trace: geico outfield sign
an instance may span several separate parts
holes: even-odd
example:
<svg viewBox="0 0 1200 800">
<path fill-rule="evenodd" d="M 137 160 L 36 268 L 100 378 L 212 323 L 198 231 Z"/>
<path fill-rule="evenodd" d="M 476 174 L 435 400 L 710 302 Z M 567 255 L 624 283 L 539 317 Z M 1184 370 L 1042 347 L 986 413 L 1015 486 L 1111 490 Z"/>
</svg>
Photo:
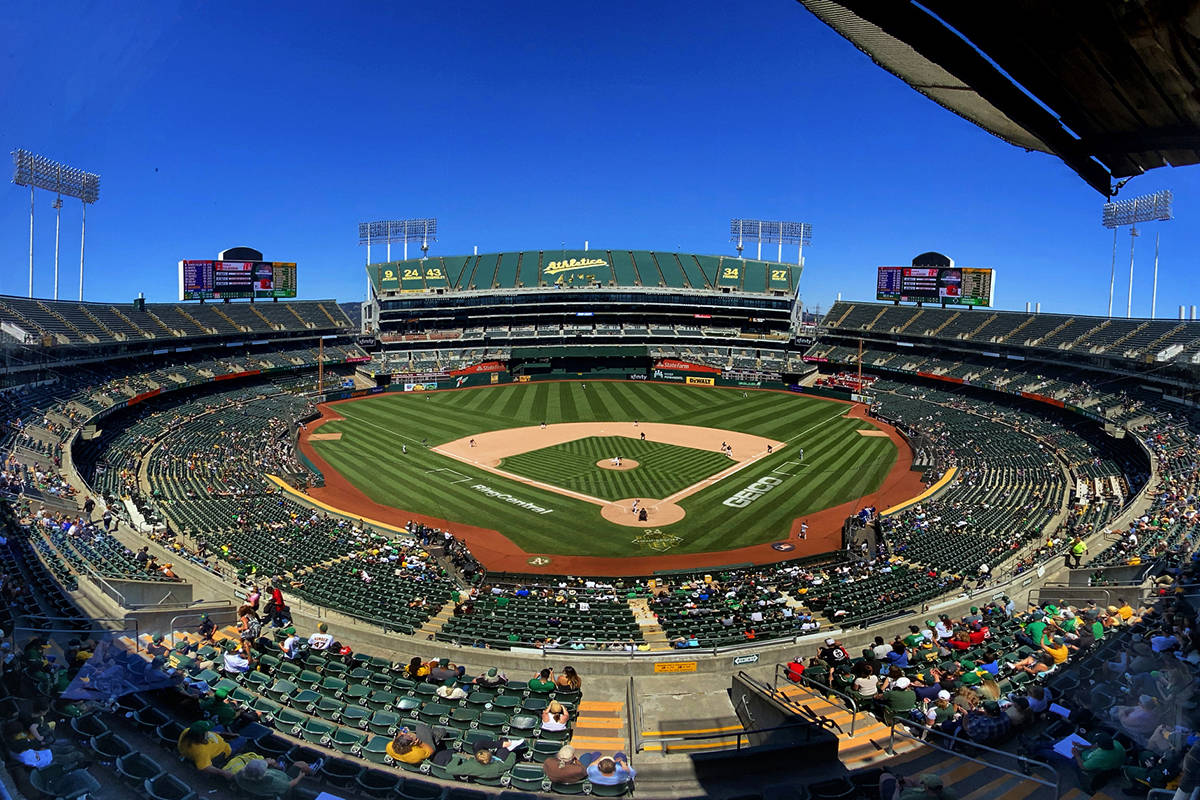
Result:
<svg viewBox="0 0 1200 800">
<path fill-rule="evenodd" d="M 764 476 L 737 493 L 723 501 L 724 505 L 736 508 L 743 508 L 749 505 L 764 494 L 782 483 L 782 479 L 770 476 Z"/>
</svg>

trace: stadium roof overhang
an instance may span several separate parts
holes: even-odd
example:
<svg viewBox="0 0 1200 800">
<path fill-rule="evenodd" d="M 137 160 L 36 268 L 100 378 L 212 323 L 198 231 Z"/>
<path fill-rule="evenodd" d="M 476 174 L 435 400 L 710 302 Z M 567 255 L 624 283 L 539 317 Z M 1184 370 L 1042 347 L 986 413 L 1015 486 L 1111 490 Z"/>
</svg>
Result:
<svg viewBox="0 0 1200 800">
<path fill-rule="evenodd" d="M 1114 195 L 1126 179 L 1157 167 L 1200 164 L 1200 0 L 1097 0 L 1082 2 L 927 0 L 919 4 L 905 0 L 798 0 L 801 4 L 883 67 L 935 102 L 1015 146 L 1053 154 L 1105 196 Z"/>
</svg>

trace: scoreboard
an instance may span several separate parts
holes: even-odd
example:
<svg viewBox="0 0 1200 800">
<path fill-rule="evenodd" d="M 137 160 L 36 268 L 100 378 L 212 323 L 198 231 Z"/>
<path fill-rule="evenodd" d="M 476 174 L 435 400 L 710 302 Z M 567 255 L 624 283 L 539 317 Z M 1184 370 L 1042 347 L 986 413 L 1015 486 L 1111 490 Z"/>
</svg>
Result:
<svg viewBox="0 0 1200 800">
<path fill-rule="evenodd" d="M 950 267 L 878 267 L 876 300 L 930 303 L 992 307 L 994 299 L 994 273 L 993 269 Z"/>
<path fill-rule="evenodd" d="M 292 262 L 185 260 L 179 262 L 179 300 L 290 298 L 297 297 L 296 264 Z"/>
</svg>

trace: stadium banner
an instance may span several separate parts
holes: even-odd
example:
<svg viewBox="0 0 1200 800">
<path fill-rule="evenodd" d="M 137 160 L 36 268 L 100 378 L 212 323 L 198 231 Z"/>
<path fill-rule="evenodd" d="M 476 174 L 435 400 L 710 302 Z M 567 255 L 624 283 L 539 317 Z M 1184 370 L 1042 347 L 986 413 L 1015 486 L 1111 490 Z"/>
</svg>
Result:
<svg viewBox="0 0 1200 800">
<path fill-rule="evenodd" d="M 262 370 L 249 370 L 246 371 L 213 376 L 212 381 L 219 381 L 251 376 L 262 374 Z"/>
<path fill-rule="evenodd" d="M 704 377 L 686 376 L 685 379 L 685 383 L 689 385 L 710 386 L 715 386 L 715 378 Z"/>
<path fill-rule="evenodd" d="M 928 372 L 918 371 L 917 375 L 924 378 L 937 380 L 950 383 L 959 384 L 963 384 L 965 383 L 964 379 L 952 376 Z"/>
<path fill-rule="evenodd" d="M 393 373 L 391 376 L 392 383 L 415 383 L 436 382 L 440 380 L 448 380 L 452 377 L 450 373 L 442 372 L 424 372 L 422 373 Z"/>
<path fill-rule="evenodd" d="M 379 343 L 378 337 L 371 335 L 361 335 L 355 338 L 358 346 L 367 349 L 373 349 L 377 347 Z"/>
<path fill-rule="evenodd" d="M 505 370 L 505 365 L 497 361 L 488 361 L 475 364 L 456 370 L 450 370 L 449 376 L 457 376 L 474 374 L 479 373 L 490 373 L 501 372 Z"/>
<path fill-rule="evenodd" d="M 415 392 L 436 390 L 439 388 L 439 384 L 436 380 L 431 382 L 415 383 L 404 383 L 404 392 Z"/>
<path fill-rule="evenodd" d="M 141 393 L 127 400 L 125 404 L 127 406 L 131 406 L 145 401 L 162 393 L 162 389 L 158 388 L 150 391 Z"/>
<path fill-rule="evenodd" d="M 678 374 L 677 373 L 655 368 L 650 374 L 650 380 L 657 381 L 680 382 L 684 382 L 686 376 Z"/>
<path fill-rule="evenodd" d="M 364 356 L 350 357 L 346 357 L 343 363 L 364 363 L 372 361 L 372 358 L 369 354 Z"/>
<path fill-rule="evenodd" d="M 532 376 L 528 375 L 521 375 L 517 376 L 517 383 L 526 383 L 531 382 Z"/>
<path fill-rule="evenodd" d="M 666 370 L 692 372 L 697 372 L 718 375 L 722 374 L 720 368 L 697 364 L 676 359 L 661 359 L 653 365 L 655 370 Z"/>
<path fill-rule="evenodd" d="M 1064 408 L 1065 404 L 1063 401 L 1046 396 L 1030 392 L 1022 392 L 1019 393 L 1023 398 L 1045 403 L 1060 408 Z"/>
</svg>

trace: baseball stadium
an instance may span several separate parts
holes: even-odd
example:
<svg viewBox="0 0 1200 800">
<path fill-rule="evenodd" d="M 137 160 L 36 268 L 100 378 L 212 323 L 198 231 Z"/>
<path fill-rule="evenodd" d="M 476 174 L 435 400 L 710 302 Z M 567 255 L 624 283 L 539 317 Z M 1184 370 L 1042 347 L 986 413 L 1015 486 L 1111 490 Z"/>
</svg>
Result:
<svg viewBox="0 0 1200 800">
<path fill-rule="evenodd" d="M 366 285 L 366 300 L 302 299 L 297 267 L 248 246 L 179 255 L 179 299 L 83 300 L 54 299 L 34 296 L 31 216 L 30 296 L 0 295 L 0 596 L 6 754 L 0 798 L 519 800 L 556 795 L 733 800 L 1069 800 L 1188 797 L 1200 779 L 1200 640 L 1195 636 L 1200 438 L 1200 321 L 1189 319 L 1000 310 L 994 292 L 1005 267 L 961 266 L 946 252 L 894 253 L 891 267 L 864 263 L 826 310 L 805 306 L 807 224 L 733 220 L 729 255 L 591 246 L 432 256 L 435 220 L 361 224 L 367 262 L 345 268 Z M 1062 11 L 1039 37 L 996 39 L 997 15 L 984 9 L 801 1 L 802 7 L 913 87 L 1006 141 L 1052 154 L 1111 199 L 1114 182 L 1160 165 L 1200 162 L 1178 133 L 1103 128 L 1103 113 L 1155 75 L 1167 86 L 1155 100 L 1200 129 L 1200 104 L 1167 91 L 1186 58 L 1140 48 L 1103 75 L 1067 58 L 1038 77 L 1006 65 L 1057 39 L 1092 48 L 1099 33 Z M 17 150 L 14 183 L 45 190 L 45 160 Z M 1012 74 L 1054 102 L 1055 118 L 1013 87 Z M 421 244 L 422 257 L 390 260 L 391 244 Z M 1086 135 L 1065 145 L 1063 119 Z"/>
</svg>

